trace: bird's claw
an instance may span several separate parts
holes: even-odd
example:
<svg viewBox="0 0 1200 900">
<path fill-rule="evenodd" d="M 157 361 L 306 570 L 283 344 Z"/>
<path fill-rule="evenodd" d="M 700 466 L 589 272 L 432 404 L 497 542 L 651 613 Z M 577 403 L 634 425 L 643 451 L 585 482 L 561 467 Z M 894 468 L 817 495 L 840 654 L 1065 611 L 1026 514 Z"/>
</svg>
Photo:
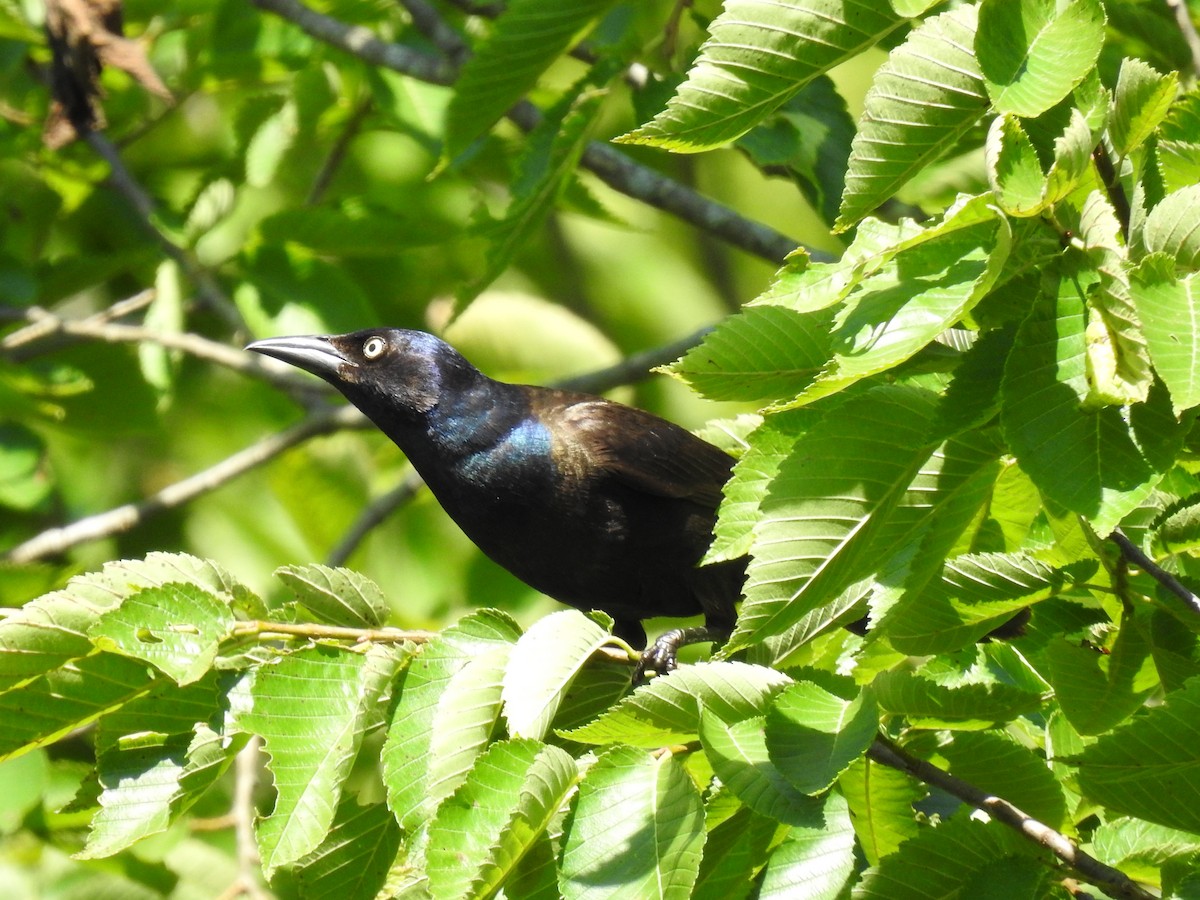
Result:
<svg viewBox="0 0 1200 900">
<path fill-rule="evenodd" d="M 675 670 L 678 666 L 677 656 L 683 634 L 682 629 L 674 629 L 659 636 L 642 654 L 634 669 L 632 681 L 636 685 L 645 679 L 648 672 L 653 672 L 662 675 Z"/>
</svg>

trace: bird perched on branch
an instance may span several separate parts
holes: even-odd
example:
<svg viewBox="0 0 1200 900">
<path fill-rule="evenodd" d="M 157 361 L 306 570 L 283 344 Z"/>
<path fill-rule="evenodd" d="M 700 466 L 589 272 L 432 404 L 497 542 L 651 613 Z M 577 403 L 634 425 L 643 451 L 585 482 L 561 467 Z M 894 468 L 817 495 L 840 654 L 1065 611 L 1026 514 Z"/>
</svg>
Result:
<svg viewBox="0 0 1200 900">
<path fill-rule="evenodd" d="M 284 337 L 258 341 L 246 347 L 315 374 L 337 388 L 403 451 L 451 518 L 485 554 L 532 587 L 571 607 L 606 611 L 614 620 L 614 633 L 638 649 L 646 646 L 643 618 L 705 616 L 705 626 L 670 630 L 643 653 L 634 678 L 649 670 L 664 672 L 675 668 L 677 650 L 686 643 L 724 639 L 732 631 L 747 560 L 698 566 L 712 540 L 717 508 L 734 459 L 681 427 L 643 411 L 591 395 L 496 381 L 483 374 L 443 340 L 421 331 L 382 329 L 335 336 Z"/>
</svg>

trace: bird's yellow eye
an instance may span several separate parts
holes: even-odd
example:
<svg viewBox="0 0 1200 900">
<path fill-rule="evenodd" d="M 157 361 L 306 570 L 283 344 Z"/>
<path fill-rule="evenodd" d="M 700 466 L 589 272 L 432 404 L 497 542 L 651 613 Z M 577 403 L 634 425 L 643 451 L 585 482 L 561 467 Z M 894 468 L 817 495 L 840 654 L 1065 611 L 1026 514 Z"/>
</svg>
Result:
<svg viewBox="0 0 1200 900">
<path fill-rule="evenodd" d="M 374 360 L 383 354 L 387 347 L 386 342 L 382 337 L 374 336 L 367 339 L 364 343 L 362 348 L 362 352 L 365 358 L 369 360 Z"/>
</svg>

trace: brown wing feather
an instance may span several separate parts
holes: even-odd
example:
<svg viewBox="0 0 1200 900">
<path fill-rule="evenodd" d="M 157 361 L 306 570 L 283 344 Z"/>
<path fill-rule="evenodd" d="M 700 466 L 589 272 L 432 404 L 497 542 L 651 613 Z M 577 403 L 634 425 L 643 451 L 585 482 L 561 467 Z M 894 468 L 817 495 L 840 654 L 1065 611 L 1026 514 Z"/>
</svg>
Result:
<svg viewBox="0 0 1200 900">
<path fill-rule="evenodd" d="M 594 463 L 599 459 L 604 470 L 632 487 L 650 494 L 685 499 L 715 509 L 721 502 L 723 485 L 728 478 L 734 462 L 728 454 L 678 426 L 636 408 L 624 408 L 622 418 L 630 424 L 625 428 L 615 428 L 611 417 L 605 415 L 605 408 L 611 405 L 611 401 L 587 399 L 571 405 L 562 411 L 565 426 L 559 434 L 579 442 L 580 450 Z"/>
</svg>

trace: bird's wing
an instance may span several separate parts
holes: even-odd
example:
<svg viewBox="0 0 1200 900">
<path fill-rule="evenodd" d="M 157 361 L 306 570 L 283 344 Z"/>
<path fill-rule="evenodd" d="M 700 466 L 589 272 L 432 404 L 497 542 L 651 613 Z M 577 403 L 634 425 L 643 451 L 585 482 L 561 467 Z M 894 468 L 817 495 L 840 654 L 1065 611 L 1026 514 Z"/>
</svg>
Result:
<svg viewBox="0 0 1200 900">
<path fill-rule="evenodd" d="M 678 426 L 643 411 L 602 400 L 586 400 L 571 405 L 564 411 L 565 427 L 562 432 L 578 443 L 583 456 L 629 486 L 650 494 L 674 498 L 685 498 L 714 509 L 721 503 L 723 485 L 729 477 L 734 461 L 730 455 Z"/>
</svg>

